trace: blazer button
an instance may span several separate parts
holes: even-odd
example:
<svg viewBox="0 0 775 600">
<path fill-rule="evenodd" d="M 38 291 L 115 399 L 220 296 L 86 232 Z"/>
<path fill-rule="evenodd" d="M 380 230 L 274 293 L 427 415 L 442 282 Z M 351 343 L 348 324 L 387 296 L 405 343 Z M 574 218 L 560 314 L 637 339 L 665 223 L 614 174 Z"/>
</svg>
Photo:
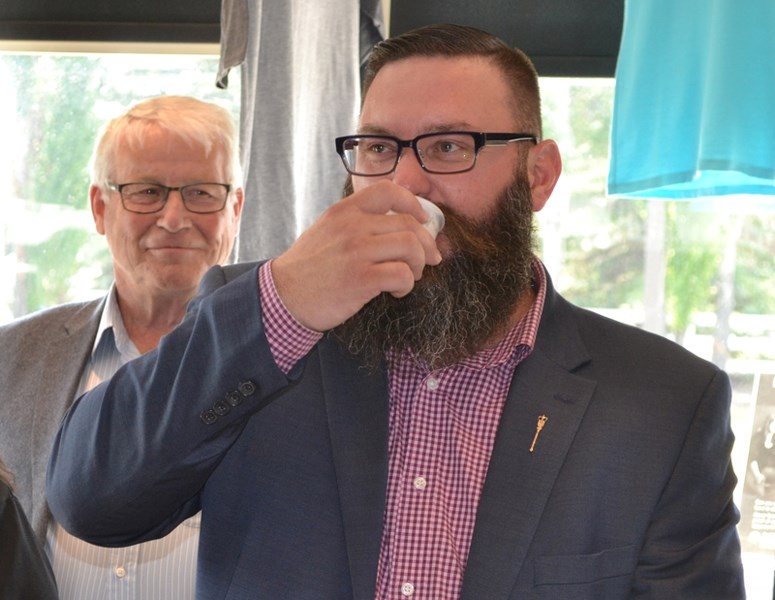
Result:
<svg viewBox="0 0 775 600">
<path fill-rule="evenodd" d="M 253 382 L 248 380 L 239 384 L 238 388 L 240 393 L 245 397 L 249 396 L 254 394 L 256 390 L 256 386 Z"/>
<path fill-rule="evenodd" d="M 236 389 L 226 394 L 225 400 L 230 406 L 235 407 L 242 403 L 243 397 Z"/>
<path fill-rule="evenodd" d="M 218 418 L 218 416 L 213 409 L 206 409 L 200 413 L 200 418 L 204 423 L 208 425 L 212 424 L 216 422 Z"/>
<path fill-rule="evenodd" d="M 229 413 L 232 407 L 224 400 L 220 400 L 214 403 L 213 409 L 216 414 L 220 416 L 223 416 Z"/>
</svg>

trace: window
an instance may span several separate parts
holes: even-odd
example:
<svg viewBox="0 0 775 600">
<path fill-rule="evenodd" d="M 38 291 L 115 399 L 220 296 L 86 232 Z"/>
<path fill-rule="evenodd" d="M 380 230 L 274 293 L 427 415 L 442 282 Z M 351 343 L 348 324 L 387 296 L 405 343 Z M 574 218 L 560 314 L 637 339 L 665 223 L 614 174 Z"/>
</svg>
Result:
<svg viewBox="0 0 775 600">
<path fill-rule="evenodd" d="M 88 161 L 100 126 L 134 101 L 160 94 L 184 94 L 215 102 L 229 109 L 237 123 L 239 115 L 239 77 L 232 77 L 227 91 L 215 87 L 218 62 L 217 46 L 158 46 L 129 48 L 136 52 L 58 52 L 0 51 L 0 88 L 11 91 L 0 96 L 0 131 L 4 131 L 0 157 L 0 188 L 5 208 L 0 214 L 0 322 L 60 303 L 96 297 L 105 292 L 113 277 L 106 241 L 95 232 L 88 201 Z"/>
<path fill-rule="evenodd" d="M 733 383 L 732 425 L 737 437 L 732 460 L 740 480 L 735 500 L 743 512 L 741 527 L 749 598 L 771 598 L 775 565 L 775 498 L 760 498 L 745 485 L 756 430 L 775 407 L 775 207 L 749 198 L 719 202 L 672 202 L 607 198 L 605 188 L 613 83 L 611 79 L 543 79 L 546 136 L 558 140 L 564 160 L 564 173 L 550 202 L 538 215 L 540 253 L 560 291 L 570 300 L 625 322 L 657 331 L 726 369 Z M 214 50 L 210 55 L 0 52 L 0 87 L 13 92 L 0 97 L 0 126 L 5 143 L 0 146 L 0 190 L 6 202 L 0 216 L 0 322 L 63 302 L 94 297 L 106 291 L 112 276 L 105 242 L 94 231 L 87 200 L 87 163 L 99 124 L 131 101 L 162 93 L 190 94 L 228 106 L 238 118 L 239 78 L 233 75 L 226 91 L 214 87 L 218 59 Z"/>
</svg>

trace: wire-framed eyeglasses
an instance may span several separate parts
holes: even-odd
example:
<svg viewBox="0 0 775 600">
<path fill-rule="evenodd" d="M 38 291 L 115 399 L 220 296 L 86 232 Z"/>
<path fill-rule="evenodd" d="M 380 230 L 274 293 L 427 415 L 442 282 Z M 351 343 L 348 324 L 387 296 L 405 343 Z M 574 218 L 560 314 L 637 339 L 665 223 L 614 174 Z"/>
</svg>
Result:
<svg viewBox="0 0 775 600">
<path fill-rule="evenodd" d="M 142 214 L 147 214 L 161 211 L 166 205 L 170 192 L 178 191 L 181 195 L 184 206 L 188 211 L 198 214 L 206 214 L 220 212 L 224 207 L 231 189 L 231 185 L 223 183 L 203 182 L 174 187 L 153 183 L 136 182 L 138 183 L 108 184 L 109 188 L 119 193 L 123 207 L 130 212 Z"/>
<path fill-rule="evenodd" d="M 437 174 L 448 174 L 465 172 L 474 168 L 480 150 L 486 146 L 504 146 L 513 142 L 529 141 L 537 144 L 537 137 L 527 133 L 490 133 L 463 131 L 450 131 L 420 135 L 411 140 L 403 140 L 394 136 L 380 135 L 350 135 L 336 138 L 336 149 L 349 173 L 358 176 L 382 176 L 390 174 L 396 169 L 404 148 L 412 148 L 421 167 L 427 172 Z"/>
</svg>

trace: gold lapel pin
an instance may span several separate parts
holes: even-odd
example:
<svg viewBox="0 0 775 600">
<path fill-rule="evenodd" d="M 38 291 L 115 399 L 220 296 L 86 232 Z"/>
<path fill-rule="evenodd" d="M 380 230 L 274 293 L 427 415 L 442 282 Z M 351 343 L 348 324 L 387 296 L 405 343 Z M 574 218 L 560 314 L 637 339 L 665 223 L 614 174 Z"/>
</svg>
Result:
<svg viewBox="0 0 775 600">
<path fill-rule="evenodd" d="M 536 431 L 532 443 L 529 450 L 531 453 L 534 451 L 537 440 L 548 419 L 547 415 L 542 415 L 537 418 Z"/>
</svg>

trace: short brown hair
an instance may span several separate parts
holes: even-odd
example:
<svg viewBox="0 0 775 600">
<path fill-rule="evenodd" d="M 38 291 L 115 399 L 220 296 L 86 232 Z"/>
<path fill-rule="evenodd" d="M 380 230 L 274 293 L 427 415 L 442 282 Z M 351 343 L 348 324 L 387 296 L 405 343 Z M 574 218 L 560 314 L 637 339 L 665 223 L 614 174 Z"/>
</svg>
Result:
<svg viewBox="0 0 775 600">
<path fill-rule="evenodd" d="M 363 94 L 364 98 L 378 72 L 387 64 L 412 57 L 482 57 L 493 62 L 503 73 L 513 92 L 514 110 L 519 126 L 540 139 L 542 132 L 540 97 L 537 72 L 530 58 L 521 50 L 511 47 L 495 36 L 475 28 L 451 24 L 441 24 L 422 27 L 385 40 L 375 45 L 370 54 L 364 79 Z"/>
</svg>

